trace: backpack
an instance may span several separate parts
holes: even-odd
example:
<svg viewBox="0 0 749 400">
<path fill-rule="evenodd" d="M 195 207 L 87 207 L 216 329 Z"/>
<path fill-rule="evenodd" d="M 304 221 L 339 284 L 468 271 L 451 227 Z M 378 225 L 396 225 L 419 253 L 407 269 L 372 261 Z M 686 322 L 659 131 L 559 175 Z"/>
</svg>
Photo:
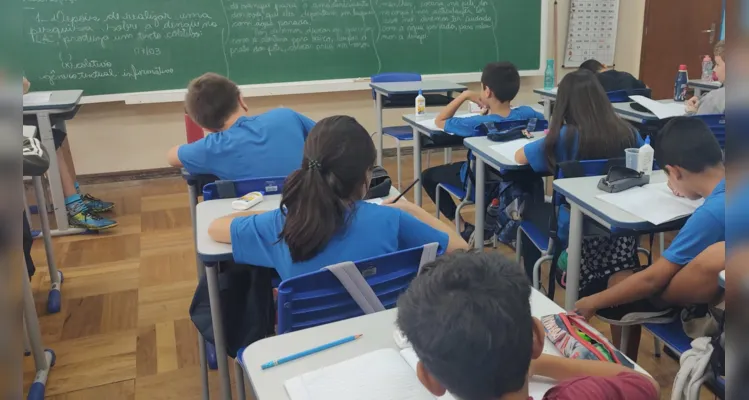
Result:
<svg viewBox="0 0 749 400">
<path fill-rule="evenodd" d="M 544 191 L 542 179 L 534 173 L 520 174 L 516 173 L 502 174 L 503 181 L 499 184 L 495 197 L 499 200 L 499 209 L 497 225 L 494 230 L 497 240 L 514 248 L 516 244 L 517 234 L 517 230 L 522 219 L 523 213 L 527 205 L 534 203 L 540 203 L 544 201 Z"/>
</svg>

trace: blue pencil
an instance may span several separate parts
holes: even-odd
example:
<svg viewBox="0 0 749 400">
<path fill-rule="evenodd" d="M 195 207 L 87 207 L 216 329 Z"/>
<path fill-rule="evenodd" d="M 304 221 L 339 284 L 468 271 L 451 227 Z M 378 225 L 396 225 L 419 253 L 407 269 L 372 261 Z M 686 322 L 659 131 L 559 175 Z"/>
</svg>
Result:
<svg viewBox="0 0 749 400">
<path fill-rule="evenodd" d="M 343 338 L 317 347 L 294 354 L 281 358 L 277 360 L 271 361 L 261 365 L 261 369 L 264 370 L 271 368 L 275 366 L 289 362 L 303 357 L 323 351 L 327 349 L 341 345 L 345 343 L 353 341 L 361 337 L 363 334 L 359 334 Z"/>
</svg>

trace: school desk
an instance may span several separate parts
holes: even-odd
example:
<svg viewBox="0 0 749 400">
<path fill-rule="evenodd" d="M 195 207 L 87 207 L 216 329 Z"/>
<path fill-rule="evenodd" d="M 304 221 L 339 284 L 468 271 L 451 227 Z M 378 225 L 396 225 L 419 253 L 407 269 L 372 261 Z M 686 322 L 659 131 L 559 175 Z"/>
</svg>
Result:
<svg viewBox="0 0 749 400">
<path fill-rule="evenodd" d="M 642 233 L 653 233 L 676 230 L 686 218 L 662 224 L 657 226 L 610 203 L 600 200 L 596 196 L 606 193 L 596 187 L 602 176 L 591 176 L 593 177 L 570 178 L 553 180 L 554 189 L 565 197 L 570 206 L 570 219 L 567 269 L 565 306 L 566 310 L 573 310 L 578 297 L 581 265 L 581 253 L 583 233 L 583 216 L 589 217 L 609 230 L 623 230 Z M 650 183 L 660 183 L 668 181 L 664 171 L 654 171 L 651 177 Z"/>
<path fill-rule="evenodd" d="M 233 260 L 232 245 L 228 244 L 215 242 L 208 234 L 208 227 L 216 219 L 236 212 L 230 205 L 235 198 L 204 201 L 198 204 L 195 211 L 196 239 L 196 249 L 200 260 L 204 264 L 209 294 L 210 307 L 215 339 L 216 356 L 218 365 L 220 386 L 223 399 L 231 399 L 231 391 L 226 349 L 224 328 L 219 297 L 218 276 L 218 269 L 219 263 Z M 251 209 L 257 211 L 270 211 L 278 208 L 281 200 L 281 195 L 265 196 L 263 201 Z M 400 193 L 392 186 L 388 197 L 395 197 Z M 240 386 L 242 380 L 237 380 L 237 387 L 240 399 L 243 398 Z M 235 364 L 235 372 L 241 373 L 241 369 Z"/>
<path fill-rule="evenodd" d="M 376 132 L 379 137 L 379 145 L 377 148 L 377 164 L 382 166 L 383 138 L 382 132 L 383 126 L 382 112 L 384 107 L 384 100 L 387 96 L 396 95 L 405 95 L 416 94 L 421 90 L 423 94 L 427 94 L 461 92 L 468 90 L 466 86 L 442 80 L 424 80 L 426 81 L 403 82 L 392 82 L 370 83 L 370 87 L 374 90 L 375 94 L 374 105 L 377 128 Z M 409 106 L 415 109 L 415 103 Z M 394 108 L 404 108 L 402 107 L 391 107 Z M 425 106 L 429 107 L 428 102 Z"/>
<path fill-rule="evenodd" d="M 241 357 L 253 394 L 257 400 L 281 400 L 289 398 L 284 386 L 285 381 L 298 375 L 340 362 L 373 351 L 385 348 L 399 349 L 393 337 L 397 309 L 393 309 L 264 339 L 256 342 L 246 348 Z M 267 370 L 261 370 L 260 366 L 266 362 L 320 345 L 353 334 L 364 334 L 361 338 L 353 342 L 290 362 Z M 536 290 L 532 290 L 530 301 L 532 314 L 537 317 L 564 312 L 562 308 Z M 544 347 L 544 353 L 561 355 L 547 338 Z M 640 366 L 635 364 L 638 371 L 645 372 Z"/>
<path fill-rule="evenodd" d="M 486 164 L 497 170 L 515 170 L 530 169 L 530 165 L 518 165 L 515 161 L 491 149 L 491 146 L 502 144 L 490 141 L 487 137 L 472 137 L 464 140 L 465 147 L 472 151 L 476 160 L 474 168 L 476 179 L 475 210 L 486 210 L 485 188 L 486 184 Z M 477 212 L 475 215 L 475 225 L 476 229 L 474 235 L 475 247 L 478 249 L 483 249 L 484 243 L 484 234 L 485 216 L 483 212 Z M 542 131 L 540 132 L 534 132 L 534 138 L 530 142 L 542 139 L 546 134 Z"/>
<path fill-rule="evenodd" d="M 703 93 L 720 88 L 723 85 L 717 81 L 704 81 L 701 79 L 692 79 L 688 81 L 688 87 L 694 88 L 694 96 L 700 97 Z"/>
<path fill-rule="evenodd" d="M 47 102 L 30 104 L 24 101 L 23 114 L 36 116 L 39 129 L 40 139 L 47 151 L 50 161 L 50 167 L 47 174 L 49 182 L 57 229 L 51 231 L 53 236 L 83 233 L 86 229 L 76 228 L 71 228 L 69 224 L 61 180 L 57 156 L 54 144 L 50 116 L 74 111 L 80 101 L 83 90 L 64 90 L 62 91 L 51 91 Z M 64 121 L 58 121 L 58 128 L 65 130 Z"/>
<path fill-rule="evenodd" d="M 550 121 L 551 117 L 551 103 L 556 99 L 557 93 L 557 88 L 547 89 L 540 88 L 538 89 L 534 89 L 533 92 L 540 95 L 543 103 L 543 113 L 547 121 Z"/>
<path fill-rule="evenodd" d="M 626 120 L 646 125 L 656 123 L 661 120 L 651 112 L 644 112 L 635 110 L 631 106 L 632 102 L 623 102 L 621 103 L 612 103 L 615 112 L 622 118 Z M 672 103 L 675 101 L 671 99 L 667 99 L 663 100 L 657 100 L 661 103 Z"/>
</svg>

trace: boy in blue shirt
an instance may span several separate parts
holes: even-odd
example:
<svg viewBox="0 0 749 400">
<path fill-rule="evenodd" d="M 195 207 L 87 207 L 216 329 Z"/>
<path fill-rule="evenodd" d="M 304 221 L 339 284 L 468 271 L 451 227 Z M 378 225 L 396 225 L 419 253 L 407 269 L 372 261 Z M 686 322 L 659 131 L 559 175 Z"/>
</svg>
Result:
<svg viewBox="0 0 749 400">
<path fill-rule="evenodd" d="M 176 167 L 184 167 L 190 174 L 197 175 L 201 174 L 214 175 L 221 179 L 232 180 L 267 177 L 285 177 L 298 168 L 302 157 L 302 151 L 307 134 L 315 124 L 312 120 L 290 109 L 278 108 L 259 115 L 250 117 L 246 116 L 248 109 L 236 84 L 224 77 L 214 73 L 207 73 L 195 79 L 189 84 L 185 102 L 186 111 L 191 118 L 205 130 L 213 133 L 198 141 L 173 147 L 167 154 L 169 164 Z"/>
<path fill-rule="evenodd" d="M 579 300 L 576 304 L 577 311 L 588 319 L 597 313 L 600 319 L 615 325 L 633 325 L 647 322 L 648 318 L 661 317 L 669 312 L 647 300 L 658 296 L 657 302 L 682 305 L 716 303 L 721 292 L 718 286 L 718 276 L 725 263 L 724 243 L 725 239 L 725 171 L 722 152 L 713 134 L 703 121 L 688 117 L 679 117 L 671 120 L 658 134 L 655 149 L 655 159 L 668 175 L 668 183 L 674 193 L 692 199 L 704 198 L 705 202 L 692 215 L 659 260 L 642 271 L 635 273 L 627 271 L 611 278 L 608 289 Z M 633 332 L 632 339 L 639 337 L 639 332 Z M 637 348 L 630 347 L 628 354 Z"/>
<path fill-rule="evenodd" d="M 544 116 L 527 106 L 512 108 L 511 101 L 516 97 L 520 87 L 520 76 L 516 67 L 511 62 L 496 62 L 486 65 L 482 73 L 480 92 L 466 91 L 462 93 L 443 109 L 435 119 L 436 125 L 448 133 L 463 137 L 477 136 L 481 134 L 480 127 L 484 122 L 500 122 L 508 120 L 527 120 L 533 118 L 543 120 Z M 465 162 L 431 167 L 422 173 L 422 183 L 425 190 L 431 199 L 436 202 L 436 188 L 439 183 L 449 184 L 458 187 L 463 187 L 467 179 L 467 166 Z M 440 191 L 440 212 L 452 221 L 455 217 L 456 206 L 452 198 L 443 191 Z M 482 107 L 482 115 L 465 118 L 454 117 L 456 113 L 466 101 L 472 101 Z M 464 232 L 464 239 L 473 231 L 461 219 L 461 224 L 467 228 Z"/>
</svg>

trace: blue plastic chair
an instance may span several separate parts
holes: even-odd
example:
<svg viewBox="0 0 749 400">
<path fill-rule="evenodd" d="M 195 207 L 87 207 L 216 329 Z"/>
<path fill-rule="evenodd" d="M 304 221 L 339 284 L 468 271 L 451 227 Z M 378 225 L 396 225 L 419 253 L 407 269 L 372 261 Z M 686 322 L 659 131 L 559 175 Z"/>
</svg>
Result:
<svg viewBox="0 0 749 400">
<path fill-rule="evenodd" d="M 632 100 L 628 96 L 638 95 L 646 97 L 651 99 L 652 93 L 652 89 L 633 89 L 612 91 L 606 93 L 611 103 L 631 102 Z"/>
<path fill-rule="evenodd" d="M 711 114 L 709 115 L 697 115 L 693 117 L 704 121 L 711 130 L 719 144 L 722 149 L 725 149 L 725 143 L 726 139 L 725 132 L 726 127 L 725 114 Z"/>
<path fill-rule="evenodd" d="M 278 322 L 277 333 L 281 334 L 334 322 L 365 314 L 333 273 L 326 269 L 323 269 L 283 281 L 278 289 Z M 398 296 L 406 290 L 423 265 L 434 260 L 437 255 L 437 243 L 427 245 L 356 262 L 356 267 L 374 292 L 384 307 L 388 309 L 395 307 Z"/>
</svg>

